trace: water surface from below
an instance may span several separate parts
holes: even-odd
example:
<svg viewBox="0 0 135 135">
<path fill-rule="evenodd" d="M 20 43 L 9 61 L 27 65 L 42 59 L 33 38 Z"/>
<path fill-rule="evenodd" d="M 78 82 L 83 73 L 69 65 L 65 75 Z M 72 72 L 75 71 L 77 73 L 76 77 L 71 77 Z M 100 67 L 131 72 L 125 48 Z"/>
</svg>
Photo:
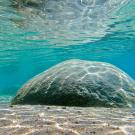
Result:
<svg viewBox="0 0 135 135">
<path fill-rule="evenodd" d="M 69 1 L 65 0 L 63 1 L 50 0 L 51 3 L 48 2 L 40 8 L 33 6 L 30 0 L 22 6 L 19 7 L 11 2 L 16 0 L 1 0 L 0 3 L 0 95 L 14 95 L 17 90 L 21 86 L 32 77 L 37 74 L 41 72 L 62 61 L 69 59 L 79 59 L 108 62 L 117 66 L 122 69 L 135 79 L 135 44 L 135 29 L 134 25 L 135 21 L 135 0 L 122 0 L 114 1 L 108 0 L 104 1 L 104 0 L 94 2 L 93 0 L 81 0 Z M 65 4 L 61 10 L 61 4 Z M 58 2 L 60 4 L 55 4 Z M 62 10 L 64 12 L 59 12 Z"/>
<path fill-rule="evenodd" d="M 86 108 L 46 106 L 20 106 L 8 107 L 12 97 L 21 86 L 32 77 L 58 63 L 70 59 L 80 59 L 98 61 L 108 62 L 117 66 L 122 69 L 135 79 L 135 9 L 135 0 L 41 0 L 37 2 L 34 0 L 23 0 L 21 4 L 15 2 L 20 0 L 0 0 L 0 96 L 0 135 L 5 135 L 25 134 L 29 135 L 38 134 L 53 134 L 57 135 L 64 134 L 77 135 L 86 133 L 87 134 L 105 135 L 110 134 L 135 135 L 135 110 L 112 108 L 114 109 L 106 108 Z"/>
</svg>

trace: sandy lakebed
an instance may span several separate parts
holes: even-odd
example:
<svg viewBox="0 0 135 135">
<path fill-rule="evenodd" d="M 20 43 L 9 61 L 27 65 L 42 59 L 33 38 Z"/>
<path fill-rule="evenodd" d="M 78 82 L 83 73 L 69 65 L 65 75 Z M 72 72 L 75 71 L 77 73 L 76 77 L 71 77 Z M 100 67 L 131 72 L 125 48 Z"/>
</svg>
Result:
<svg viewBox="0 0 135 135">
<path fill-rule="evenodd" d="M 124 109 L 118 108 L 103 108 L 89 107 L 85 108 L 81 107 L 68 107 L 56 106 L 34 105 L 28 105 L 22 106 L 16 105 L 18 106 L 9 107 L 9 103 L 1 102 L 0 109 L 0 135 L 135 135 L 135 110 Z"/>
</svg>

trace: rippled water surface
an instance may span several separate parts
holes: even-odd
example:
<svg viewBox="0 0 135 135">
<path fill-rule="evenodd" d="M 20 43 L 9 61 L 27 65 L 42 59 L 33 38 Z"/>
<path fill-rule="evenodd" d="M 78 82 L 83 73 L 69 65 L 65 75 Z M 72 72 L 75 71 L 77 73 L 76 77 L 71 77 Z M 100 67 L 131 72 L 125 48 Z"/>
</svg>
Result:
<svg viewBox="0 0 135 135">
<path fill-rule="evenodd" d="M 117 66 L 122 69 L 135 79 L 135 0 L 65 0 L 41 0 L 37 1 L 33 0 L 22 0 L 0 0 L 0 94 L 12 95 L 16 93 L 17 89 L 25 82 L 33 76 L 64 60 L 76 58 L 81 59 L 99 61 L 103 61 L 111 63 Z"/>
</svg>

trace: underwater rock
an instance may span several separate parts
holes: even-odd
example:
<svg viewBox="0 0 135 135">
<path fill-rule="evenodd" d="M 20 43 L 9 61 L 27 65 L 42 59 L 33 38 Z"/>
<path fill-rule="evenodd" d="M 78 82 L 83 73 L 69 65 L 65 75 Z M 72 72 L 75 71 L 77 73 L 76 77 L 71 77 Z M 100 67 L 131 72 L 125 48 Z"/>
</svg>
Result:
<svg viewBox="0 0 135 135">
<path fill-rule="evenodd" d="M 11 103 L 14 104 L 39 104 L 52 105 L 75 106 L 91 106 L 114 107 L 126 107 L 131 106 L 134 101 L 135 97 L 135 89 L 134 91 L 135 85 L 134 80 L 129 77 L 126 73 L 114 66 L 110 64 L 102 62 L 87 61 L 83 60 L 73 59 L 74 60 L 69 60 L 61 63 L 40 74 L 36 76 L 25 84 L 20 90 Z"/>
</svg>

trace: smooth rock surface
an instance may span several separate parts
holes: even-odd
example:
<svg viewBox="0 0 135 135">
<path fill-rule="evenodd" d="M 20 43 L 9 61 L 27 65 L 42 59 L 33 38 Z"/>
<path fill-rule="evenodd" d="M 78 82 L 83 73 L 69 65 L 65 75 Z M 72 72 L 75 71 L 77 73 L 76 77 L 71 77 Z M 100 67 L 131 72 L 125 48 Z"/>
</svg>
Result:
<svg viewBox="0 0 135 135">
<path fill-rule="evenodd" d="M 76 106 L 93 106 L 114 107 L 124 107 L 131 106 L 134 101 L 135 97 L 135 89 L 134 91 L 135 85 L 134 81 L 125 73 L 116 67 L 110 64 L 102 62 L 87 61 L 74 59 L 76 60 L 69 60 L 61 63 L 40 74 L 36 76 L 25 84 L 20 90 L 16 96 L 12 101 L 12 104 L 40 104 L 53 105 Z"/>
</svg>

